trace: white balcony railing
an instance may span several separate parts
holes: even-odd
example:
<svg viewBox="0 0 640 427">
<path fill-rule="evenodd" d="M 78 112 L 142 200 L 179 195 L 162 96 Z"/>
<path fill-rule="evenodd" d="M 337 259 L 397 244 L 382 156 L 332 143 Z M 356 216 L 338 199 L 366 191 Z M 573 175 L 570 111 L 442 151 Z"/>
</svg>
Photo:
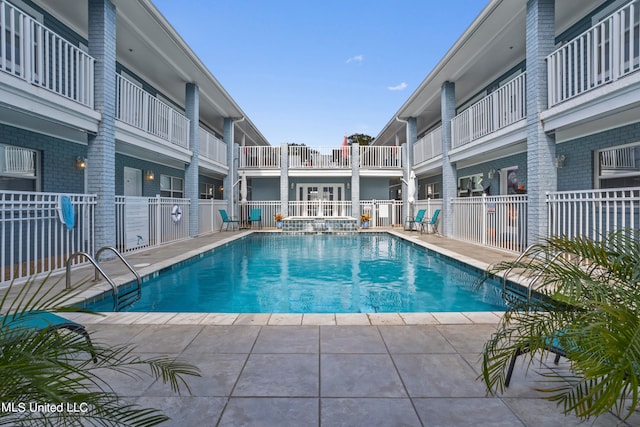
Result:
<svg viewBox="0 0 640 427">
<path fill-rule="evenodd" d="M 189 119 L 183 115 L 118 74 L 116 93 L 116 118 L 121 121 L 181 147 L 188 148 L 189 128 Z"/>
<path fill-rule="evenodd" d="M 288 146 L 289 162 L 289 168 L 342 169 L 351 169 L 351 158 L 350 153 L 351 147 L 328 147 L 315 148 L 304 146 Z"/>
<path fill-rule="evenodd" d="M 227 165 L 227 145 L 202 127 L 199 127 L 199 153 L 206 158 L 223 165 Z"/>
<path fill-rule="evenodd" d="M 526 118 L 526 74 L 522 73 L 498 89 L 452 119 L 452 148 L 457 148 Z"/>
<path fill-rule="evenodd" d="M 418 165 L 442 154 L 442 142 L 441 138 L 442 134 L 442 128 L 438 127 L 427 134 L 415 143 L 413 148 L 414 164 Z"/>
<path fill-rule="evenodd" d="M 398 168 L 402 167 L 401 156 L 401 151 L 400 147 L 394 146 L 360 146 L 360 167 L 363 168 L 375 169 L 390 168 Z"/>
<path fill-rule="evenodd" d="M 617 11 L 588 30 L 555 51 L 547 57 L 548 77 L 548 106 L 551 107 L 583 93 L 613 81 L 640 68 L 640 2 L 636 0 Z"/>
<path fill-rule="evenodd" d="M 281 153 L 280 147 L 266 146 L 245 146 L 240 148 L 240 168 L 265 169 L 279 169 L 281 163 L 280 159 Z"/>
<path fill-rule="evenodd" d="M 0 0 L 0 70 L 9 73 L 26 81 L 89 107 L 94 108 L 94 59 L 79 48 L 42 25 L 27 14 L 7 2 Z"/>
</svg>

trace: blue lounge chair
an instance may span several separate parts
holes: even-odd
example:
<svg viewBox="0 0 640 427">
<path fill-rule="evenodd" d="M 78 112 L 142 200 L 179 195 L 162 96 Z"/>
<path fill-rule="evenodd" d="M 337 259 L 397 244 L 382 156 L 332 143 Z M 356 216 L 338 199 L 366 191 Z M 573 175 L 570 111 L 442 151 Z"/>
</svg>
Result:
<svg viewBox="0 0 640 427">
<path fill-rule="evenodd" d="M 84 326 L 53 313 L 41 310 L 32 310 L 0 317 L 0 324 L 8 328 L 10 332 L 13 331 L 17 332 L 21 330 L 33 330 L 39 332 L 49 333 L 59 329 L 66 329 L 82 336 L 88 342 L 93 361 L 97 363 L 97 358 L 93 348 L 93 344 L 89 334 Z"/>
<path fill-rule="evenodd" d="M 219 210 L 222 220 L 220 231 L 222 231 L 223 228 L 226 224 L 226 231 L 227 229 L 228 231 L 230 223 L 233 227 L 234 223 L 236 227 L 239 228 L 239 220 L 231 218 L 229 218 L 226 212 L 226 210 L 222 209 L 220 210 Z"/>
<path fill-rule="evenodd" d="M 430 226 L 432 230 L 433 233 L 437 233 L 437 223 L 439 218 L 440 210 L 441 209 L 436 209 L 433 214 L 431 220 L 427 222 L 421 222 L 420 225 L 420 229 L 421 235 L 425 230 L 425 225 L 427 228 Z"/>
<path fill-rule="evenodd" d="M 421 225 L 426 211 L 425 209 L 420 209 L 414 218 L 409 217 L 405 220 L 405 224 L 404 229 L 406 230 L 410 230 L 412 231 L 417 230 L 417 226 L 419 223 L 421 227 Z"/>
<path fill-rule="evenodd" d="M 250 211 L 249 222 L 252 229 L 253 225 L 254 224 L 252 223 L 257 222 L 259 226 L 259 228 L 262 228 L 261 219 L 261 209 L 253 209 Z"/>
</svg>

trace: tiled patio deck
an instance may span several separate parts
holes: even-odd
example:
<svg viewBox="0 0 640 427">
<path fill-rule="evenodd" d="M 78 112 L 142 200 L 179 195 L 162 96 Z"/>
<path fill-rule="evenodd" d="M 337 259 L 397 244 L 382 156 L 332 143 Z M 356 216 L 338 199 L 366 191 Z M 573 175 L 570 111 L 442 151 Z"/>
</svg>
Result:
<svg viewBox="0 0 640 427">
<path fill-rule="evenodd" d="M 174 396 L 169 388 L 150 380 L 133 381 L 128 377 L 109 376 L 109 383 L 127 400 L 162 409 L 173 419 L 168 425 L 191 426 L 474 426 L 569 426 L 581 424 L 574 416 L 564 416 L 556 405 L 541 399 L 535 388 L 541 386 L 541 376 L 530 370 L 526 378 L 522 366 L 515 372 L 511 387 L 503 396 L 487 397 L 483 383 L 477 379 L 480 372 L 479 354 L 499 319 L 499 313 L 337 314 L 297 315 L 269 314 L 112 313 L 102 317 L 76 313 L 74 318 L 86 324 L 95 340 L 108 344 L 130 343 L 144 356 L 163 355 L 178 356 L 198 366 L 203 377 L 189 379 L 192 395 Z M 239 234 L 229 232 L 195 239 L 128 256 L 131 264 L 150 264 L 140 270 L 154 270 Z M 435 236 L 412 233 L 409 237 L 479 265 L 498 261 L 511 255 Z M 640 413 L 625 423 L 610 414 L 587 424 L 599 426 L 640 425 Z M 76 271 L 74 277 L 87 273 Z"/>
</svg>

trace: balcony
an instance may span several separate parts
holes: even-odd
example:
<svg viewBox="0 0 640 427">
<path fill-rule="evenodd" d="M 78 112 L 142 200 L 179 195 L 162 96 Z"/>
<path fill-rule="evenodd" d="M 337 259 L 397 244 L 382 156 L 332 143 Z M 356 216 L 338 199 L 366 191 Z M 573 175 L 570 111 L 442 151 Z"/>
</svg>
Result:
<svg viewBox="0 0 640 427">
<path fill-rule="evenodd" d="M 118 74 L 116 78 L 116 119 L 173 144 L 185 148 L 189 149 L 189 119 L 158 99 Z"/>
<path fill-rule="evenodd" d="M 199 127 L 199 154 L 206 158 L 222 165 L 227 166 L 227 145 L 202 127 Z"/>
<path fill-rule="evenodd" d="M 350 155 L 351 147 L 346 146 L 337 148 L 333 147 L 328 148 L 324 147 L 315 148 L 304 146 L 288 146 L 289 162 L 289 169 L 351 169 L 351 157 Z"/>
<path fill-rule="evenodd" d="M 442 128 L 438 127 L 424 136 L 415 143 L 413 148 L 414 164 L 417 166 L 441 155 L 442 153 Z"/>
<path fill-rule="evenodd" d="M 246 146 L 240 148 L 240 152 L 239 167 L 242 169 L 274 169 L 279 170 L 281 162 L 280 161 L 281 151 L 280 147 L 264 146 Z"/>
<path fill-rule="evenodd" d="M 360 169 L 387 169 L 391 168 L 398 169 L 402 167 L 401 155 L 401 151 L 400 147 L 394 146 L 360 146 Z"/>
<path fill-rule="evenodd" d="M 547 57 L 548 79 L 548 104 L 549 108 L 582 94 L 619 79 L 639 69 L 640 65 L 640 1 L 634 1 L 606 18 L 560 48 Z"/>
<path fill-rule="evenodd" d="M 27 14 L 7 2 L 0 0 L 0 70 L 83 105 L 92 108 L 94 107 L 94 59 L 71 43 L 42 25 Z"/>
<path fill-rule="evenodd" d="M 522 73 L 452 119 L 452 149 L 458 148 L 498 131 L 526 118 L 526 73 Z"/>
</svg>

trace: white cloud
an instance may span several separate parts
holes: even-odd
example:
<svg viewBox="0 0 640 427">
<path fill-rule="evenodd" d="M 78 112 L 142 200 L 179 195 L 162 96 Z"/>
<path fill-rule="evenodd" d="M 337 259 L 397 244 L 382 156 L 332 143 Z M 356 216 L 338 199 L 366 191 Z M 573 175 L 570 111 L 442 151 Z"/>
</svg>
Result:
<svg viewBox="0 0 640 427">
<path fill-rule="evenodd" d="M 360 54 L 361 55 L 358 55 L 348 58 L 346 62 L 347 64 L 353 62 L 357 63 L 361 63 L 364 59 L 364 55 Z"/>
<path fill-rule="evenodd" d="M 407 86 L 408 85 L 404 82 L 401 83 L 395 86 L 388 86 L 387 89 L 391 91 L 399 91 L 404 90 Z"/>
</svg>

